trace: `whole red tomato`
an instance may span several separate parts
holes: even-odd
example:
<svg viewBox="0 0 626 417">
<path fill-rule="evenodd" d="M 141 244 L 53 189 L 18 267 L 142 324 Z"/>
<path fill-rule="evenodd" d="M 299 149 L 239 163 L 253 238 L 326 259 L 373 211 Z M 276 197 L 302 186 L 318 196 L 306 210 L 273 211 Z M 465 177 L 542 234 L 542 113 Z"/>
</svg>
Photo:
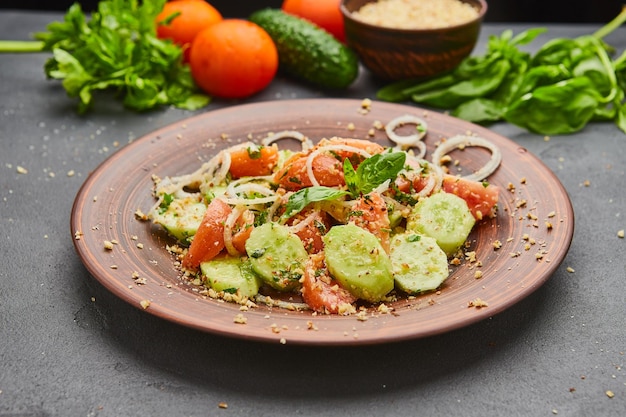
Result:
<svg viewBox="0 0 626 417">
<path fill-rule="evenodd" d="M 343 16 L 340 10 L 340 0 L 284 0 L 282 6 L 282 10 L 287 13 L 301 17 L 314 23 L 330 33 L 343 43 L 345 41 L 344 24 Z"/>
<path fill-rule="evenodd" d="M 278 69 L 278 53 L 272 38 L 259 26 L 249 21 L 241 19 L 224 19 L 200 32 L 193 41 L 190 52 L 189 62 L 193 78 L 199 86 L 210 95 L 226 98 L 241 98 L 249 96 L 262 90 L 272 81 Z"/>
<path fill-rule="evenodd" d="M 157 36 L 161 39 L 169 39 L 184 48 L 186 61 L 189 61 L 189 49 L 193 40 L 198 33 L 207 27 L 222 20 L 223 18 L 220 12 L 210 4 L 203 0 L 179 0 L 165 3 L 163 10 L 156 16 L 156 26 Z"/>
</svg>

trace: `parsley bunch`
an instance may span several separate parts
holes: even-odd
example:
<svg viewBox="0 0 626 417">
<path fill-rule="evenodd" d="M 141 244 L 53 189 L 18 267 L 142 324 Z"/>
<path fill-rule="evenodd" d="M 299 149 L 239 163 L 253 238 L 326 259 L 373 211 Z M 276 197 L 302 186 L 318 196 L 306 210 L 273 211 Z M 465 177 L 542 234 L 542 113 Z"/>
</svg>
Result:
<svg viewBox="0 0 626 417">
<path fill-rule="evenodd" d="M 95 93 L 99 90 L 114 90 L 125 107 L 138 111 L 150 110 L 163 105 L 172 105 L 179 108 L 193 110 L 206 106 L 211 99 L 200 92 L 193 79 L 188 65 L 184 64 L 182 49 L 168 40 L 161 40 L 156 35 L 155 19 L 162 9 L 166 0 L 103 0 L 98 4 L 98 8 L 89 21 L 78 3 L 74 3 L 68 10 L 62 22 L 52 22 L 47 27 L 47 32 L 35 33 L 33 42 L 8 41 L 0 42 L 0 52 L 20 52 L 51 51 L 53 56 L 44 64 L 44 72 L 48 78 L 61 80 L 68 95 L 79 99 L 78 112 L 83 113 L 91 107 Z"/>
</svg>

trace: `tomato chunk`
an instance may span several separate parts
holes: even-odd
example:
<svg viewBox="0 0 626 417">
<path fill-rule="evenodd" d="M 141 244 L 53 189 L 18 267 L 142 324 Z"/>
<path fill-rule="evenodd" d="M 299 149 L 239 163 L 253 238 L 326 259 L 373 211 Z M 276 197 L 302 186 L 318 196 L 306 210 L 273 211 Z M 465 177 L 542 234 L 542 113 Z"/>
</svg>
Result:
<svg viewBox="0 0 626 417">
<path fill-rule="evenodd" d="M 442 187 L 444 191 L 454 194 L 464 199 L 476 220 L 479 221 L 485 218 L 489 218 L 495 216 L 499 194 L 499 187 L 483 182 L 474 181 L 450 175 L 445 175 L 443 181 Z"/>
<path fill-rule="evenodd" d="M 390 222 L 386 203 L 380 194 L 376 192 L 372 192 L 359 198 L 353 208 L 349 218 L 354 224 L 368 231 L 377 237 L 385 251 L 389 254 L 390 244 Z"/>
<path fill-rule="evenodd" d="M 235 223 L 232 235 L 232 245 L 238 252 L 242 254 L 246 254 L 245 243 L 249 237 L 251 233 L 254 228 L 254 223 L 255 217 L 253 212 L 249 210 L 245 210 L 239 217 Z"/>
<path fill-rule="evenodd" d="M 302 241 L 308 253 L 317 253 L 321 251 L 324 245 L 322 238 L 326 231 L 330 229 L 331 225 L 328 213 L 317 210 L 307 210 L 297 214 L 297 215 L 290 219 L 289 224 L 294 225 L 297 229 L 296 234 Z M 305 226 L 300 228 L 298 225 L 299 222 L 306 222 Z"/>
<path fill-rule="evenodd" d="M 224 225 L 227 218 L 232 210 L 230 206 L 219 198 L 214 198 L 208 206 L 204 216 L 192 241 L 187 253 L 183 259 L 182 264 L 184 268 L 194 270 L 198 268 L 201 262 L 207 261 L 218 255 L 225 248 L 224 237 Z"/>
<path fill-rule="evenodd" d="M 324 262 L 324 252 L 310 255 L 305 265 L 305 269 L 302 287 L 302 295 L 305 302 L 315 311 L 327 314 L 337 314 L 344 308 L 356 301 L 356 297 L 351 294 L 330 276 Z"/>
<path fill-rule="evenodd" d="M 251 145 L 250 147 L 236 149 L 230 152 L 231 160 L 229 171 L 234 179 L 249 176 L 265 176 L 270 174 L 278 161 L 279 155 L 277 145 L 267 146 L 260 146 L 256 147 Z"/>
<path fill-rule="evenodd" d="M 298 154 L 293 156 L 285 163 L 284 167 L 275 174 L 274 179 L 281 187 L 289 191 L 296 191 L 303 188 L 312 186 L 313 184 L 307 172 L 306 164 L 308 155 Z M 332 187 L 345 184 L 342 163 L 335 157 L 325 153 L 321 153 L 313 158 L 312 165 L 313 174 L 320 185 Z"/>
</svg>

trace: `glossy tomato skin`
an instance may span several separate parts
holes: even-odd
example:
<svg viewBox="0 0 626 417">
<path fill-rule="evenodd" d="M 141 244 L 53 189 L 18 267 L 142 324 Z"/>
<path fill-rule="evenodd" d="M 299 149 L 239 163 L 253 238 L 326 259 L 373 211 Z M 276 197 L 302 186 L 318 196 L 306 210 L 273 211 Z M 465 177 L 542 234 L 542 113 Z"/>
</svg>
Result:
<svg viewBox="0 0 626 417">
<path fill-rule="evenodd" d="M 274 178 L 277 183 L 283 188 L 289 191 L 296 191 L 313 185 L 307 172 L 306 161 L 307 163 L 307 155 L 296 154 L 286 161 L 284 167 L 275 173 Z M 312 162 L 312 170 L 315 177 L 320 185 L 331 187 L 343 185 L 345 182 L 341 162 L 335 157 L 325 153 L 321 153 L 314 158 Z"/>
<path fill-rule="evenodd" d="M 182 266 L 187 269 L 196 270 L 202 262 L 210 260 L 219 254 L 225 248 L 224 237 L 224 224 L 232 210 L 228 204 L 215 197 L 208 206 L 202 221 L 182 262 Z"/>
<path fill-rule="evenodd" d="M 284 12 L 303 18 L 317 25 L 333 35 L 337 39 L 342 42 L 345 42 L 344 20 L 340 10 L 340 4 L 341 0 L 284 0 L 281 7 Z"/>
<path fill-rule="evenodd" d="M 195 38 L 190 51 L 190 65 L 193 78 L 200 87 L 210 95 L 226 98 L 242 98 L 250 96 L 264 89 L 273 80 L 278 68 L 278 55 L 276 47 L 270 36 L 259 26 L 251 22 L 241 19 L 224 19 L 224 20 L 203 30 Z"/>
<path fill-rule="evenodd" d="M 221 13 L 215 8 L 204 0 L 178 0 L 165 3 L 163 10 L 156 16 L 156 28 L 157 36 L 161 39 L 169 39 L 184 48 L 184 56 L 186 61 L 189 61 L 190 48 L 193 41 L 197 34 L 207 27 L 223 20 Z M 178 12 L 180 14 L 169 21 L 166 20 Z"/>
<path fill-rule="evenodd" d="M 445 192 L 451 193 L 463 198 L 466 202 L 475 219 L 478 221 L 495 216 L 499 194 L 499 187 L 483 182 L 473 181 L 450 175 L 445 175 L 443 182 L 442 187 Z"/>
</svg>

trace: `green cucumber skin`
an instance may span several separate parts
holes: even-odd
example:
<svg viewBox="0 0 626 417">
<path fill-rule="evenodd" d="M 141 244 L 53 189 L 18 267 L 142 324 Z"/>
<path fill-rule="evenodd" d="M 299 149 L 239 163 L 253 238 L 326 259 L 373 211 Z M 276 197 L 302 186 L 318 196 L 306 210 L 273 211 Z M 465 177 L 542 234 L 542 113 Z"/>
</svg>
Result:
<svg viewBox="0 0 626 417">
<path fill-rule="evenodd" d="M 430 237 L 408 233 L 393 236 L 390 245 L 391 249 L 390 254 L 396 287 L 409 294 L 416 294 L 437 289 L 449 276 L 447 255 L 438 245 L 435 239 Z"/>
<path fill-rule="evenodd" d="M 359 61 L 356 53 L 340 42 L 327 32 L 304 19 L 284 13 L 281 9 L 266 8 L 253 13 L 248 19 L 254 23 L 262 27 L 274 41 L 278 51 L 280 68 L 295 77 L 324 88 L 335 89 L 347 88 L 358 77 L 359 67 Z"/>
<path fill-rule="evenodd" d="M 241 296 L 253 297 L 258 293 L 261 282 L 260 278 L 255 275 L 250 265 L 249 260 L 244 260 L 238 257 L 234 257 L 227 255 L 222 255 L 200 264 L 201 271 L 206 283 L 212 288 L 217 291 L 237 290 Z"/>
<path fill-rule="evenodd" d="M 433 237 L 448 256 L 452 256 L 464 243 L 467 239 L 475 223 L 475 219 L 464 200 L 456 195 L 442 191 L 418 202 L 412 210 L 407 220 L 407 231 Z"/>
</svg>

